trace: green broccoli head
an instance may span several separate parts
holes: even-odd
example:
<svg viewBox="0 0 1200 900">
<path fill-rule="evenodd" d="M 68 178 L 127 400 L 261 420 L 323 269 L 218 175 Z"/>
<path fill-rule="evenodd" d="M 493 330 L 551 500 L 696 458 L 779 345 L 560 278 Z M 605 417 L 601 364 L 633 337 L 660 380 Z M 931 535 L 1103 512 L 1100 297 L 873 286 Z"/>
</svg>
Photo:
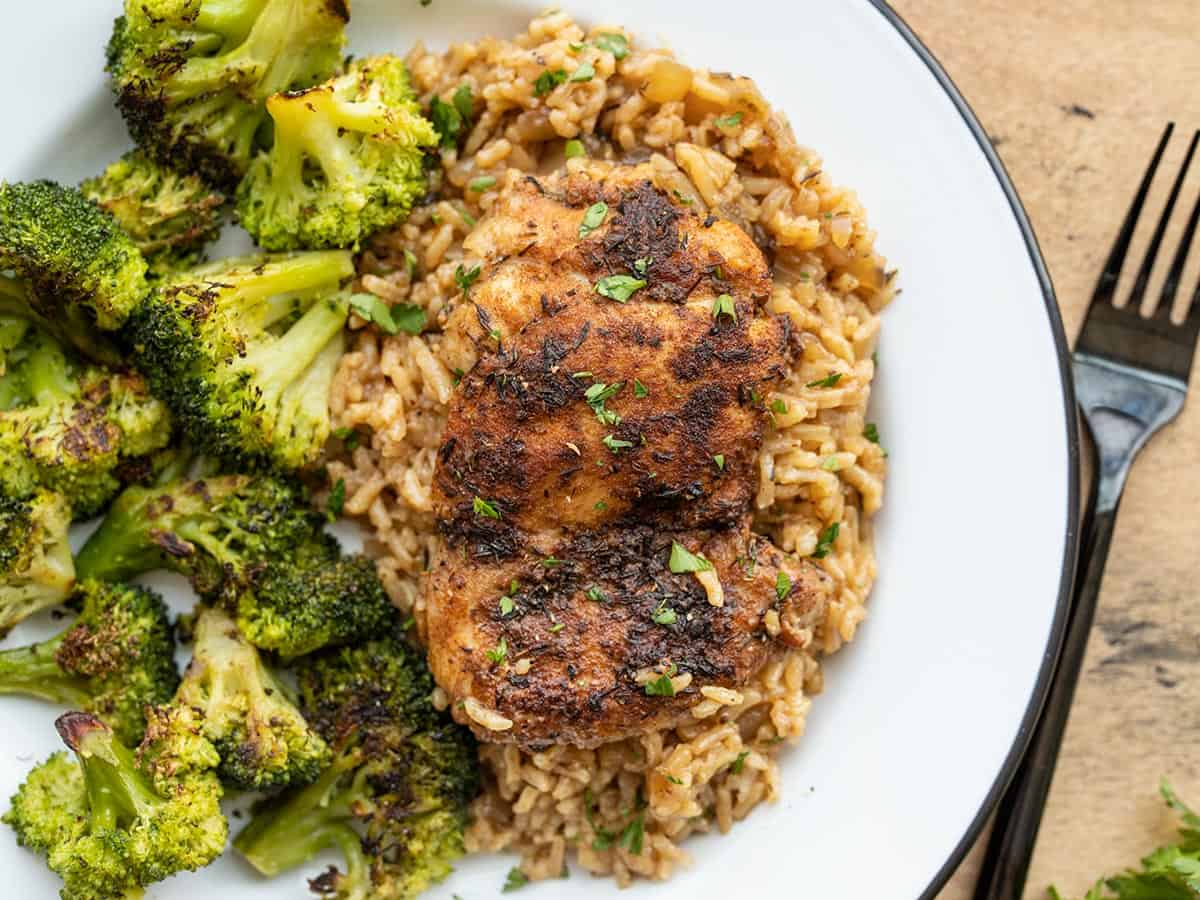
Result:
<svg viewBox="0 0 1200 900">
<path fill-rule="evenodd" d="M 104 520 L 75 557 L 80 577 L 122 582 L 148 571 L 169 570 L 189 576 L 199 594 L 207 598 L 236 594 L 271 559 L 288 556 L 321 527 L 320 519 L 306 501 L 303 489 L 277 478 L 235 475 L 175 482 L 162 486 L 129 488 L 116 499 Z"/>
<path fill-rule="evenodd" d="M 139 366 L 146 373 L 156 394 L 167 400 L 190 442 L 214 456 L 235 461 L 247 469 L 267 465 L 289 471 L 313 463 L 319 456 L 330 433 L 329 392 L 343 348 L 343 329 L 349 313 L 349 295 L 339 289 L 354 274 L 353 257 L 347 252 L 331 251 L 227 261 L 199 269 L 165 282 L 131 317 L 130 332 Z"/>
<path fill-rule="evenodd" d="M 256 646 L 289 658 L 307 654 L 324 647 L 352 643 L 385 631 L 395 620 L 395 611 L 386 595 L 373 562 L 362 556 L 342 556 L 337 541 L 331 536 L 322 534 L 307 541 L 286 557 L 267 560 L 236 598 L 237 625 L 249 641 Z"/>
<path fill-rule="evenodd" d="M 313 782 L 329 762 L 330 752 L 324 740 L 311 728 L 289 698 L 287 690 L 264 665 L 257 651 L 240 635 L 234 621 L 221 609 L 209 608 L 202 611 L 195 624 L 193 657 L 176 696 L 176 702 L 198 709 L 203 716 L 205 736 L 214 744 L 221 758 L 219 773 L 224 781 L 243 790 L 265 790 Z"/>
<path fill-rule="evenodd" d="M 144 458 L 168 445 L 173 430 L 167 405 L 152 397 L 140 375 L 81 363 L 67 354 L 62 346 L 39 329 L 29 329 L 21 343 L 7 354 L 6 373 L 0 377 L 5 402 L 0 407 L 0 448 L 8 465 L 0 469 L 0 488 L 19 496 L 43 487 L 66 495 L 77 521 L 96 515 L 128 481 L 134 480 L 144 471 Z"/>
<path fill-rule="evenodd" d="M 284 797 L 257 814 L 235 840 L 235 847 L 264 875 L 274 875 L 305 863 L 326 847 L 339 849 L 347 859 L 345 871 L 330 870 L 310 883 L 318 893 L 346 898 L 387 897 L 410 898 L 444 878 L 462 852 L 468 805 L 478 789 L 477 761 L 472 736 L 431 705 L 433 681 L 419 653 L 397 638 L 387 638 L 353 648 L 331 651 L 303 660 L 298 670 L 304 712 L 338 751 L 333 763 L 315 784 Z"/>
<path fill-rule="evenodd" d="M 87 199 L 80 191 L 47 181 L 0 184 L 0 314 L 20 316 L 31 319 L 90 358 L 115 363 L 120 357 L 106 337 L 96 332 L 117 330 L 147 291 L 146 264 L 135 244 L 121 229 L 114 218 Z"/>
<path fill-rule="evenodd" d="M 219 237 L 225 196 L 209 188 L 197 175 L 180 173 L 160 165 L 141 151 L 136 150 L 128 153 L 112 164 L 100 175 L 82 182 L 79 189 L 87 198 L 111 214 L 123 230 L 131 237 L 146 261 L 151 277 L 162 277 L 197 265 L 201 260 L 205 247 Z"/>
<path fill-rule="evenodd" d="M 24 694 L 90 712 L 112 727 L 119 740 L 132 745 L 141 740 L 145 729 L 144 707 L 167 702 L 172 697 L 179 680 L 174 661 L 174 638 L 164 603 L 158 595 L 142 588 L 85 581 L 78 586 L 73 599 L 82 604 L 80 615 L 72 626 L 47 641 L 0 652 L 0 693 Z"/>
<path fill-rule="evenodd" d="M 193 747 L 173 732 L 195 726 L 178 720 L 163 726 L 165 732 L 152 740 L 151 733 L 136 754 L 119 741 L 108 726 L 88 713 L 66 712 L 55 724 L 77 761 L 58 753 L 33 771 L 15 796 L 4 821 L 14 828 L 21 843 L 46 854 L 49 867 L 64 879 L 63 900 L 97 900 L 140 895 L 140 889 L 178 872 L 204 867 L 223 851 L 228 826 L 218 807 L 222 788 L 206 763 L 215 763 L 215 753 L 197 755 Z"/>
<path fill-rule="evenodd" d="M 38 491 L 28 497 L 20 498 L 0 493 L 0 637 L 4 636 L 18 623 L 39 610 L 63 603 L 68 599 L 75 584 L 75 571 L 68 539 L 71 518 L 69 505 L 63 497 L 48 491 Z"/>
<path fill-rule="evenodd" d="M 275 126 L 273 147 L 256 158 L 238 189 L 237 205 L 239 220 L 260 245 L 273 251 L 312 248 L 358 247 L 364 238 L 403 219 L 426 188 L 422 148 L 435 146 L 438 135 L 422 115 L 413 95 L 403 61 L 393 56 L 376 56 L 352 62 L 346 73 L 307 90 L 277 94 L 266 101 Z"/>
<path fill-rule="evenodd" d="M 306 87 L 326 79 L 339 67 L 349 12 L 344 0 L 125 0 L 125 15 L 117 20 L 106 56 L 119 108 L 136 143 L 160 161 L 182 171 L 196 171 L 214 185 L 232 188 L 247 168 L 266 119 L 265 99 L 276 92 Z"/>
</svg>

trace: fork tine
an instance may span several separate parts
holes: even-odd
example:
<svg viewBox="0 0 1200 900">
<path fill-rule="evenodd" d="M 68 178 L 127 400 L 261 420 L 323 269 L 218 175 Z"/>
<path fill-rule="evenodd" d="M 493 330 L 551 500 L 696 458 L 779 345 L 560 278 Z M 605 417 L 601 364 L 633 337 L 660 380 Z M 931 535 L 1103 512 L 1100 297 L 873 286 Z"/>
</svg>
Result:
<svg viewBox="0 0 1200 900">
<path fill-rule="evenodd" d="M 1169 318 L 1197 228 L 1200 223 L 1200 194 L 1198 194 L 1196 202 L 1187 221 L 1186 226 L 1162 289 L 1156 314 Z M 1194 151 L 1200 138 L 1200 129 L 1193 135 L 1190 153 Z M 1191 300 L 1189 308 L 1194 311 L 1198 297 L 1194 296 Z M 1193 317 L 1185 310 L 1188 321 Z M 1200 284 L 1197 285 L 1197 294 L 1200 295 Z"/>
<path fill-rule="evenodd" d="M 1103 269 L 1092 298 L 1092 306 L 1101 303 L 1111 303 L 1123 264 L 1129 248 L 1135 228 L 1163 154 L 1173 132 L 1175 123 L 1169 121 L 1162 136 L 1149 166 L 1144 176 Z"/>
<path fill-rule="evenodd" d="M 1178 174 L 1173 184 L 1165 206 L 1154 231 L 1134 283 L 1128 303 L 1128 309 L 1135 312 L 1140 308 L 1162 241 L 1172 215 L 1195 152 L 1200 132 L 1193 136 Z M 1170 312 L 1169 300 L 1165 315 L 1169 318 Z"/>
</svg>

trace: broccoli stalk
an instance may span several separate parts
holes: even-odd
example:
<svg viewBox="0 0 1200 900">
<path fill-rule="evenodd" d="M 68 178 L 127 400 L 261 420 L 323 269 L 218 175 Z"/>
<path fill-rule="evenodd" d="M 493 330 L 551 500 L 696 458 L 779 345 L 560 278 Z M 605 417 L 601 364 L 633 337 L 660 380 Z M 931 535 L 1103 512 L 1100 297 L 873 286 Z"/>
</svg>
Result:
<svg viewBox="0 0 1200 900">
<path fill-rule="evenodd" d="M 174 640 L 165 605 L 159 595 L 141 588 L 88 581 L 79 584 L 74 598 L 82 603 L 81 613 L 72 626 L 52 638 L 36 644 L 0 652 L 0 694 L 24 694 L 89 712 L 111 725 L 120 740 L 133 745 L 142 739 L 145 728 L 144 707 L 169 701 L 179 681 L 173 658 Z"/>
<path fill-rule="evenodd" d="M 339 848 L 345 856 L 345 872 L 332 869 L 309 882 L 317 893 L 356 900 L 377 896 L 409 898 L 447 877 L 454 859 L 462 854 L 467 808 L 478 787 L 474 745 L 468 732 L 434 709 L 429 698 L 434 684 L 420 655 L 400 639 L 390 638 L 309 658 L 298 669 L 305 714 L 337 749 L 335 760 L 313 785 L 285 796 L 258 813 L 233 844 L 259 872 L 272 876 L 305 863 L 324 848 Z"/>
<path fill-rule="evenodd" d="M 354 274 L 353 259 L 348 252 L 323 252 L 285 256 L 232 260 L 199 269 L 169 281 L 147 299 L 130 321 L 137 360 L 156 394 L 163 397 L 176 414 L 188 439 L 215 457 L 235 460 L 249 466 L 268 464 L 290 471 L 317 460 L 330 433 L 329 390 L 343 346 L 343 329 L 349 313 L 349 298 L 339 287 Z"/>
<path fill-rule="evenodd" d="M 420 115 L 402 59 L 380 55 L 353 62 L 346 73 L 308 90 L 274 95 L 267 100 L 267 109 L 274 122 L 274 143 L 270 151 L 258 155 L 238 189 L 239 220 L 262 247 L 272 250 L 358 246 L 364 238 L 403 219 L 426 188 L 422 148 L 434 146 L 438 139 L 432 125 Z"/>
<path fill-rule="evenodd" d="M 161 277 L 198 264 L 205 246 L 219 237 L 224 196 L 208 188 L 197 175 L 179 173 L 159 165 L 144 153 L 136 150 L 128 153 L 112 164 L 100 175 L 82 182 L 80 189 L 85 196 L 111 214 L 120 226 L 133 240 L 147 262 L 152 276 Z"/>
<path fill-rule="evenodd" d="M 182 171 L 196 171 L 216 186 L 232 188 L 248 166 L 266 118 L 264 100 L 275 92 L 306 87 L 329 77 L 340 63 L 348 10 L 343 0 L 125 0 L 125 15 L 117 20 L 108 50 L 108 62 L 118 105 L 137 144 L 161 162 Z"/>
<path fill-rule="evenodd" d="M 161 486 L 129 488 L 116 499 L 105 519 L 77 554 L 75 564 L 80 577 L 122 582 L 153 570 L 170 570 L 189 576 L 199 594 L 207 598 L 238 591 L 268 560 L 288 557 L 320 528 L 320 520 L 297 487 L 275 478 L 234 475 L 191 481 L 180 481 Z"/>
<path fill-rule="evenodd" d="M 79 363 L 68 357 L 60 345 L 40 330 L 30 329 L 17 347 L 7 354 L 8 369 L 0 379 L 5 401 L 0 407 L 0 447 L 7 464 L 0 471 L 0 488 L 21 497 L 40 487 L 60 492 L 68 498 L 77 521 L 97 514 L 127 481 L 137 478 L 148 456 L 166 446 L 172 437 L 168 408 L 150 395 L 141 376 Z"/>
<path fill-rule="evenodd" d="M 220 785 L 211 771 L 217 760 L 212 747 L 195 733 L 195 723 L 184 714 L 158 714 L 136 754 L 119 741 L 107 725 L 88 713 L 67 712 L 55 722 L 61 738 L 76 755 L 77 763 L 61 752 L 33 770 L 19 790 L 3 821 L 13 827 L 21 844 L 46 854 L 49 867 L 64 879 L 63 900 L 85 900 L 140 896 L 141 888 L 178 872 L 205 867 L 222 852 L 228 828 L 219 808 Z"/>
<path fill-rule="evenodd" d="M 312 782 L 330 760 L 327 744 L 309 727 L 281 684 L 264 665 L 257 651 L 240 635 L 233 620 L 220 609 L 210 608 L 201 611 L 195 626 L 193 657 L 176 696 L 176 702 L 201 710 L 205 736 L 214 744 L 221 758 L 219 773 L 226 783 L 245 790 L 264 790 Z"/>
<path fill-rule="evenodd" d="M 70 521 L 69 506 L 63 497 L 47 491 L 38 491 L 28 498 L 20 499 L 0 494 L 0 637 L 4 636 L 17 624 L 37 611 L 65 602 L 70 595 L 75 582 L 75 572 L 68 540 Z"/>
</svg>

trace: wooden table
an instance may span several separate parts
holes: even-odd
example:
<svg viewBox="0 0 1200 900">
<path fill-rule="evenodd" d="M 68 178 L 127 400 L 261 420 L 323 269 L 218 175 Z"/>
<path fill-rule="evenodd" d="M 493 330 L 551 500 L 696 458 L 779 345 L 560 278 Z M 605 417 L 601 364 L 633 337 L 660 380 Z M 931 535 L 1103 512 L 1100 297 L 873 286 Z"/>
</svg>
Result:
<svg viewBox="0 0 1200 900">
<path fill-rule="evenodd" d="M 1030 214 L 1049 265 L 1069 336 L 1077 334 L 1099 269 L 1165 121 L 1176 120 L 1178 131 L 1160 181 L 1173 177 L 1191 131 L 1200 127 L 1200 4 L 1195 0 L 895 0 L 894 6 L 942 61 L 992 136 Z M 1121 869 L 1172 835 L 1174 824 L 1155 793 L 1159 776 L 1168 775 L 1182 795 L 1200 808 L 1200 481 L 1192 472 L 1200 454 L 1200 397 L 1194 397 L 1180 419 L 1148 445 L 1134 469 L 1120 513 L 1097 620 L 1028 883 L 1026 898 L 1041 898 L 1052 881 L 1066 896 L 1079 897 L 1097 876 Z M 968 900 L 982 851 L 978 845 L 940 900 Z M 1196 165 L 1176 219 L 1183 220 L 1200 188 L 1200 165 Z M 1200 246 L 1195 247 L 1184 288 L 1193 290 L 1200 267 Z M 1169 262 L 1181 221 L 1168 234 L 1163 255 Z M 1157 215 L 1163 201 L 1151 199 L 1147 224 Z M 1140 260 L 1143 231 L 1126 275 Z"/>
</svg>

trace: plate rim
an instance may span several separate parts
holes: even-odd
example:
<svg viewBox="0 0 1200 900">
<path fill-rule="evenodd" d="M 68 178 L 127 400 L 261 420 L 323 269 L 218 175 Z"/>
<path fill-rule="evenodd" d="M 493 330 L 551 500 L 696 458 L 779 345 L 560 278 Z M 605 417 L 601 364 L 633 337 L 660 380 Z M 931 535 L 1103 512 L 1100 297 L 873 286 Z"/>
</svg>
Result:
<svg viewBox="0 0 1200 900">
<path fill-rule="evenodd" d="M 942 867 L 935 874 L 918 900 L 933 900 L 954 874 L 979 839 L 985 825 L 1014 776 L 1022 760 L 1048 694 L 1066 629 L 1075 578 L 1079 536 L 1080 480 L 1080 441 L 1070 351 L 1053 283 L 1039 243 L 1020 196 L 994 146 L 974 110 L 939 60 L 897 11 L 885 0 L 867 0 L 926 66 L 961 117 L 982 152 L 1006 198 L 1024 240 L 1041 292 L 1057 359 L 1064 412 L 1067 447 L 1067 522 L 1063 539 L 1062 562 L 1056 607 L 1040 670 L 1016 736 L 979 809 Z"/>
</svg>

